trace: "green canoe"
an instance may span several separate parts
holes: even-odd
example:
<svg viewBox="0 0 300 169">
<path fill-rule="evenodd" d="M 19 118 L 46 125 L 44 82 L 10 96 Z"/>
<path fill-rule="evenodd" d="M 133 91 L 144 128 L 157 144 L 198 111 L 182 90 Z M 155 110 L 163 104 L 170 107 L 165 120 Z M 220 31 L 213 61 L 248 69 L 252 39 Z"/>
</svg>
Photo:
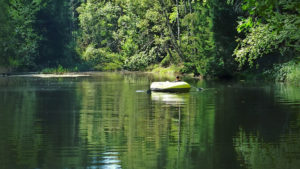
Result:
<svg viewBox="0 0 300 169">
<path fill-rule="evenodd" d="M 152 91 L 169 92 L 188 92 L 190 90 L 191 86 L 187 83 L 182 81 L 170 82 L 166 81 L 168 82 L 155 82 L 151 83 L 150 90 Z"/>
</svg>

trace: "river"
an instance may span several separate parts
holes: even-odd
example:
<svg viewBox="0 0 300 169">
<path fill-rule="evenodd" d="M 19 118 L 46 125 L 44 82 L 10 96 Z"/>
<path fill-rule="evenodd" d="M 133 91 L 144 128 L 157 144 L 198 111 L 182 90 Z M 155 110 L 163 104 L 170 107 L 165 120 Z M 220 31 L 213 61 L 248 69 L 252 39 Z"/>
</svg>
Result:
<svg viewBox="0 0 300 169">
<path fill-rule="evenodd" d="M 152 74 L 136 73 L 91 73 L 91 76 L 73 77 L 60 77 L 44 78 L 32 76 L 0 77 L 0 169 L 73 169 L 77 168 L 96 169 L 203 169 L 297 169 L 300 165 L 300 88 L 292 85 L 254 82 L 221 82 L 198 80 L 190 78 L 183 79 L 196 87 L 201 87 L 205 90 L 198 91 L 194 88 L 188 93 L 158 93 L 146 94 L 151 82 L 171 80 L 175 77 L 158 77 Z"/>
</svg>

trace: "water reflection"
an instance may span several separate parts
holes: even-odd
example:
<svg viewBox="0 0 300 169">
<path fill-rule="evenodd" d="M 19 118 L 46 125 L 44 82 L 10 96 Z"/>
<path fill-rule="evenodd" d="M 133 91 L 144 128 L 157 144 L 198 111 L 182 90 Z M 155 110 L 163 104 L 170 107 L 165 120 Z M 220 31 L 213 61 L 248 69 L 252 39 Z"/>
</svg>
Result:
<svg viewBox="0 0 300 169">
<path fill-rule="evenodd" d="M 259 134 L 248 134 L 243 130 L 241 129 L 237 136 L 234 140 L 235 145 L 235 149 L 238 154 L 238 158 L 241 162 L 241 163 L 249 168 L 262 169 L 268 168 L 277 169 L 295 169 L 299 168 L 300 164 L 300 138 L 299 131 L 291 135 L 290 133 L 285 135 L 281 136 L 278 143 L 267 142 L 262 139 Z"/>
<path fill-rule="evenodd" d="M 239 128 L 234 135 L 233 138 L 234 147 L 237 154 L 237 158 L 242 166 L 246 168 L 264 169 L 268 168 L 277 169 L 287 168 L 290 169 L 299 168 L 300 164 L 300 113 L 299 104 L 300 98 L 298 93 L 300 88 L 295 88 L 281 84 L 278 84 L 274 86 L 263 86 L 259 89 L 255 88 L 248 89 L 242 91 L 250 91 L 243 99 L 248 104 L 242 103 L 237 105 L 244 107 L 243 115 L 238 118 L 240 120 L 238 124 Z M 257 101 L 253 101 L 255 97 Z"/>
<path fill-rule="evenodd" d="M 140 90 L 145 91 L 149 88 L 151 81 L 162 80 L 150 75 L 140 74 L 97 73 L 90 77 L 40 79 L 24 77 L 0 79 L 0 169 L 47 168 L 65 169 L 72 168 L 133 168 L 146 169 L 150 168 L 181 169 L 204 168 L 208 169 L 273 168 L 295 168 L 299 166 L 300 140 L 300 101 L 299 88 L 283 85 L 264 85 L 237 83 L 228 84 L 224 83 L 190 81 L 191 85 L 209 88 L 205 92 L 175 93 L 158 93 L 154 92 L 150 95 L 144 92 L 135 92 Z"/>
<path fill-rule="evenodd" d="M 152 92 L 151 95 L 151 99 L 154 101 L 163 102 L 167 104 L 175 105 L 186 104 L 188 101 L 189 97 L 189 93 L 172 93 L 156 92 Z"/>
<path fill-rule="evenodd" d="M 121 162 L 119 158 L 119 153 L 117 152 L 107 152 L 102 154 L 101 153 L 101 158 L 97 156 L 91 157 L 92 160 L 90 166 L 87 168 L 92 169 L 98 169 L 100 165 L 101 167 L 99 168 L 104 169 L 120 169 L 122 168 L 120 164 L 121 164 Z"/>
</svg>

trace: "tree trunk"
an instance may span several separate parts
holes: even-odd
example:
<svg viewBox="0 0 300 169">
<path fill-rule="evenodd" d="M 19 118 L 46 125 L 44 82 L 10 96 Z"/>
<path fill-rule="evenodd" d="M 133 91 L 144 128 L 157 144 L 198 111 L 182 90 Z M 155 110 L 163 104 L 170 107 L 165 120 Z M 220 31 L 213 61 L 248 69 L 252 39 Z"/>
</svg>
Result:
<svg viewBox="0 0 300 169">
<path fill-rule="evenodd" d="M 186 16 L 187 12 L 187 7 L 186 0 L 184 0 L 184 13 Z"/>
<path fill-rule="evenodd" d="M 190 13 L 192 13 L 192 9 L 191 0 L 187 0 L 189 1 L 189 7 Z"/>
<path fill-rule="evenodd" d="M 166 23 L 170 32 L 171 37 L 171 41 L 173 45 L 175 50 L 179 56 L 181 60 L 183 59 L 183 55 L 177 43 L 176 39 L 172 30 L 172 28 L 170 24 L 169 18 L 165 9 L 165 5 L 164 0 L 159 0 L 159 3 L 160 1 L 162 7 L 163 13 L 166 19 Z"/>
<path fill-rule="evenodd" d="M 177 32 L 178 30 L 177 35 L 178 33 L 177 37 L 178 35 L 179 46 L 180 48 L 181 44 L 180 31 L 180 22 L 179 13 L 179 9 L 178 0 L 176 0 L 177 12 Z"/>
</svg>

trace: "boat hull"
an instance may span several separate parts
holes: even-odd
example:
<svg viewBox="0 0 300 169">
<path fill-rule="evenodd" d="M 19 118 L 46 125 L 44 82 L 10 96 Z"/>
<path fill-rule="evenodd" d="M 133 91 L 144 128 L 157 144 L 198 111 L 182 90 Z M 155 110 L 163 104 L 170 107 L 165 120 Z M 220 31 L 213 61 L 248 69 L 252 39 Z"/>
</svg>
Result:
<svg viewBox="0 0 300 169">
<path fill-rule="evenodd" d="M 153 82 L 150 87 L 151 92 L 152 91 L 167 92 L 187 92 L 189 91 L 191 87 L 188 83 L 184 82 Z"/>
</svg>

